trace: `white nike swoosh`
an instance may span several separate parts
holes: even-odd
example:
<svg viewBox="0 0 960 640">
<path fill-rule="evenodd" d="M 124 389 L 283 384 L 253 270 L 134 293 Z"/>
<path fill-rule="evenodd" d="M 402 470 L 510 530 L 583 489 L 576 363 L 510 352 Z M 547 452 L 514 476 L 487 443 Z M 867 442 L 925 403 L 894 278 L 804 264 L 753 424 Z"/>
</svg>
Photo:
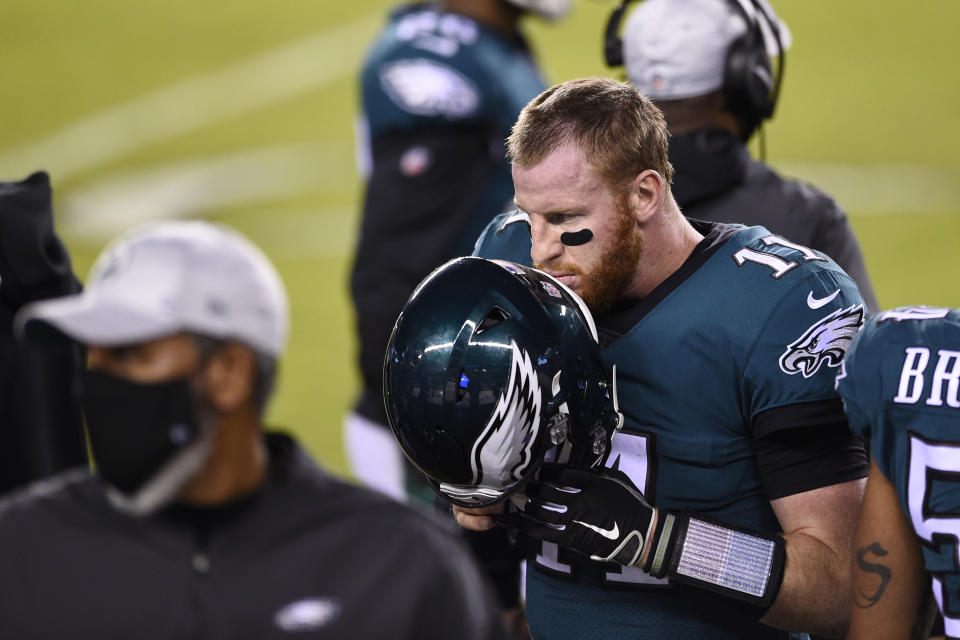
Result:
<svg viewBox="0 0 960 640">
<path fill-rule="evenodd" d="M 840 293 L 840 289 L 837 289 L 834 293 L 824 298 L 818 299 L 814 298 L 812 291 L 808 294 L 807 301 L 808 306 L 812 309 L 817 309 L 822 307 L 830 302 Z"/>
<path fill-rule="evenodd" d="M 613 529 L 603 529 L 597 526 L 580 521 L 574 520 L 573 522 L 588 528 L 611 540 L 616 540 L 619 536 L 619 532 L 618 523 L 615 521 Z"/>
</svg>

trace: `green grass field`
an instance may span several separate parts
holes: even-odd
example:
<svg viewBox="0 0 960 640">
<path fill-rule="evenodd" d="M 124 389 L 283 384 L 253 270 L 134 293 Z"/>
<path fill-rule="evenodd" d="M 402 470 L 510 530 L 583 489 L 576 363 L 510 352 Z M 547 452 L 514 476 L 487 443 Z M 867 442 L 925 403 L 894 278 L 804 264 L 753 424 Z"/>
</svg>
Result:
<svg viewBox="0 0 960 640">
<path fill-rule="evenodd" d="M 346 473 L 340 441 L 341 419 L 357 389 L 352 322 L 345 284 L 358 220 L 359 184 L 354 166 L 353 121 L 356 110 L 355 76 L 364 50 L 390 3 L 384 0 L 341 2 L 236 0 L 230 3 L 141 0 L 37 0 L 0 5 L 0 39 L 4 44 L 0 109 L 0 179 L 19 179 L 38 167 L 49 170 L 55 185 L 57 223 L 73 255 L 76 271 L 84 276 L 105 240 L 127 226 L 158 215 L 211 218 L 233 225 L 257 241 L 275 261 L 291 293 L 293 331 L 269 422 L 293 429 L 330 469 Z M 767 159 L 785 173 L 813 181 L 832 193 L 849 211 L 883 307 L 920 303 L 960 306 L 955 259 L 960 227 L 960 131 L 956 125 L 960 90 L 949 68 L 957 49 L 953 32 L 960 17 L 960 3 L 938 0 L 912 4 L 858 0 L 836 3 L 789 0 L 775 3 L 795 36 L 777 118 L 767 129 Z M 581 0 L 571 18 L 558 25 L 529 24 L 531 35 L 550 80 L 608 73 L 600 59 L 600 33 L 613 3 Z"/>
</svg>

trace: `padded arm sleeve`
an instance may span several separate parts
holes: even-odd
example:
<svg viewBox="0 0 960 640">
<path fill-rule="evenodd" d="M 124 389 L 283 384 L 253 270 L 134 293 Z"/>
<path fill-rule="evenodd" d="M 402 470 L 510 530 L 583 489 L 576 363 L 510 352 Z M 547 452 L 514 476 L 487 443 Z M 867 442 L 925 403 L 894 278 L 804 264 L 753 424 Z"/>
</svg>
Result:
<svg viewBox="0 0 960 640">
<path fill-rule="evenodd" d="M 780 407 L 760 414 L 754 422 L 753 431 L 755 455 L 761 480 L 767 495 L 771 500 L 863 477 L 868 474 L 868 463 L 862 440 L 851 433 L 839 399 Z"/>
</svg>

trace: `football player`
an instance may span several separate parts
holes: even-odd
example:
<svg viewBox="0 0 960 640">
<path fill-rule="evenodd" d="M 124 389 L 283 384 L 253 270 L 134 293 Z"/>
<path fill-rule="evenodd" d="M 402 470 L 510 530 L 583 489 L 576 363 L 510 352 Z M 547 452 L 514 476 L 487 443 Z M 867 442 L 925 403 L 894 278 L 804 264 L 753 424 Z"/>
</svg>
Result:
<svg viewBox="0 0 960 640">
<path fill-rule="evenodd" d="M 595 315 L 604 363 L 618 366 L 619 401 L 625 422 L 604 462 L 606 474 L 550 470 L 523 490 L 529 500 L 514 520 L 534 546 L 528 555 L 527 617 L 534 635 L 609 638 L 779 638 L 794 630 L 841 637 L 849 620 L 849 559 L 856 516 L 868 467 L 861 442 L 851 434 L 832 380 L 848 345 L 864 320 L 863 301 L 853 280 L 828 257 L 757 227 L 687 221 L 671 196 L 666 127 L 659 111 L 630 86 L 605 79 L 581 79 L 553 86 L 526 106 L 508 141 L 518 212 L 529 219 L 527 244 L 532 262 L 580 295 Z M 458 521 L 469 529 L 493 528 L 493 517 L 457 506 Z M 495 228 L 482 245 L 485 257 L 518 257 L 518 246 L 501 246 Z"/>
<path fill-rule="evenodd" d="M 958 561 L 960 486 L 957 479 L 960 472 L 960 310 L 925 307 L 905 307 L 874 315 L 851 345 L 836 380 L 852 428 L 871 442 L 871 468 L 855 540 L 853 599 L 850 639 L 926 638 L 935 610 L 929 605 L 931 592 L 942 615 L 947 638 L 960 638 L 960 565 Z"/>
<path fill-rule="evenodd" d="M 608 66 L 623 66 L 630 83 L 661 109 L 670 132 L 669 159 L 675 171 L 670 190 L 685 216 L 700 220 L 761 225 L 776 234 L 831 256 L 857 283 L 869 311 L 879 309 L 858 241 L 842 207 L 814 185 L 783 177 L 766 164 L 751 157 L 746 144 L 757 131 L 764 148 L 762 123 L 773 116 L 784 77 L 785 56 L 792 39 L 789 29 L 766 0 L 623 0 L 612 13 L 605 32 L 605 55 Z M 502 234 L 516 234 L 520 261 L 527 260 L 527 232 L 520 218 L 505 214 L 490 225 Z"/>
<path fill-rule="evenodd" d="M 403 457 L 388 430 L 381 397 L 381 374 L 384 350 L 396 317 L 417 283 L 449 258 L 470 254 L 474 240 L 491 218 L 508 207 L 513 194 L 509 166 L 504 158 L 504 140 L 523 106 L 546 86 L 518 24 L 525 12 L 549 19 L 560 18 L 568 9 L 571 0 L 442 0 L 404 5 L 395 9 L 367 55 L 360 77 L 362 110 L 358 123 L 358 160 L 366 181 L 362 219 L 350 284 L 357 322 L 362 390 L 354 409 L 345 420 L 345 445 L 351 470 L 359 480 L 398 499 L 433 496 L 416 474 L 408 478 Z"/>
</svg>

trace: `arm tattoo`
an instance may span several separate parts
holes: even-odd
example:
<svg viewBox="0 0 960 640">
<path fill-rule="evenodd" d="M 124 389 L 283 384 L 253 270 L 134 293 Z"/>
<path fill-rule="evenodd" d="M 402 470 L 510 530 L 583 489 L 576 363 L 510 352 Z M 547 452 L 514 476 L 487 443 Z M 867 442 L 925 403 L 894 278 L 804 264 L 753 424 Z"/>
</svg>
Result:
<svg viewBox="0 0 960 640">
<path fill-rule="evenodd" d="M 864 609 L 874 606 L 881 598 L 892 576 L 892 572 L 890 568 L 882 564 L 867 561 L 865 557 L 869 552 L 879 557 L 887 556 L 888 552 L 876 541 L 868 546 L 859 548 L 857 555 L 857 563 L 860 570 L 865 572 L 878 574 L 880 578 L 880 584 L 872 595 L 866 594 L 858 587 L 855 602 L 857 607 Z"/>
</svg>

